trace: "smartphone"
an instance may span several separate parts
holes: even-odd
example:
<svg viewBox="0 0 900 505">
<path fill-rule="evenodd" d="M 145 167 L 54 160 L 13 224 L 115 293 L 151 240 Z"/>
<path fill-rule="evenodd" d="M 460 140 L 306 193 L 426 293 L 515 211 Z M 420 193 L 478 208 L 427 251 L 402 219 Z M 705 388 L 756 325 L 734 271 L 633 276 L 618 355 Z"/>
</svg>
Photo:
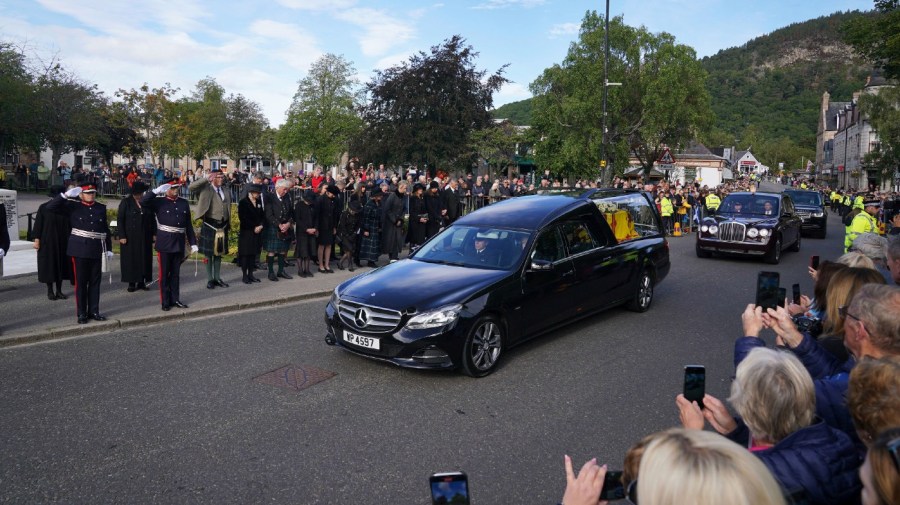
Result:
<svg viewBox="0 0 900 505">
<path fill-rule="evenodd" d="M 686 399 L 691 402 L 696 401 L 701 408 L 703 408 L 703 398 L 705 394 L 705 367 L 700 365 L 689 365 L 684 367 L 684 381 L 683 394 Z"/>
<path fill-rule="evenodd" d="M 787 298 L 787 292 L 786 288 L 783 288 L 779 287 L 778 290 L 778 301 L 779 299 L 778 305 L 781 306 L 783 305 L 786 309 L 788 303 Z"/>
<path fill-rule="evenodd" d="M 444 472 L 431 475 L 429 480 L 433 505 L 446 504 L 455 504 L 468 505 L 470 502 L 467 477 L 465 473 L 461 472 Z"/>
<path fill-rule="evenodd" d="M 820 257 L 817 255 L 813 256 L 811 256 L 810 265 L 814 270 L 818 270 L 820 262 Z"/>
<path fill-rule="evenodd" d="M 622 471 L 607 471 L 605 477 L 599 499 L 604 501 L 621 500 L 626 498 L 626 490 L 622 481 Z"/>
<path fill-rule="evenodd" d="M 799 305 L 801 301 L 801 297 L 800 286 L 799 284 L 793 284 L 792 287 L 792 303 Z"/>
<path fill-rule="evenodd" d="M 780 280 L 780 274 L 777 272 L 768 272 L 762 271 L 758 273 L 756 299 L 756 305 L 766 309 L 771 308 L 773 309 L 782 304 L 784 297 L 779 300 L 778 296 L 778 292 Z"/>
</svg>

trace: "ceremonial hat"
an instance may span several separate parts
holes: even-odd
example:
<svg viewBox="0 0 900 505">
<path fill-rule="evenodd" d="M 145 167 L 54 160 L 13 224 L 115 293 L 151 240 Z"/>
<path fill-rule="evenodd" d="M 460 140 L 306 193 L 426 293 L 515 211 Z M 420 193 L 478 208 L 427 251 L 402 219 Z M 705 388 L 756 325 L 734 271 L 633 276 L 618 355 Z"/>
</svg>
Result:
<svg viewBox="0 0 900 505">
<path fill-rule="evenodd" d="M 866 200 L 864 203 L 864 207 L 874 206 L 875 207 L 881 207 L 883 203 L 879 200 Z"/>
<path fill-rule="evenodd" d="M 329 184 L 326 189 L 327 192 L 332 194 L 336 196 L 340 194 L 340 191 L 337 186 L 333 184 Z"/>
<path fill-rule="evenodd" d="M 169 184 L 170 188 L 175 187 L 180 187 L 182 184 L 178 178 L 167 181 L 167 184 Z"/>
<path fill-rule="evenodd" d="M 92 184 L 81 185 L 82 193 L 96 193 L 96 186 Z"/>
<path fill-rule="evenodd" d="M 139 194 L 145 192 L 149 189 L 148 185 L 142 181 L 136 179 L 132 185 L 130 191 L 131 194 Z"/>
</svg>

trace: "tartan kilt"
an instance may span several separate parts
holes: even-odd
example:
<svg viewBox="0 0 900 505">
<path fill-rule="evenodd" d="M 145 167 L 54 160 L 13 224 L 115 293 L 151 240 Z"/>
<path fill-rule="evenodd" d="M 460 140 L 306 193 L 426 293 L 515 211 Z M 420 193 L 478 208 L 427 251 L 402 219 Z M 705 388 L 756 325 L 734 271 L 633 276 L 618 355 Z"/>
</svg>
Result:
<svg viewBox="0 0 900 505">
<path fill-rule="evenodd" d="M 214 256 L 214 243 L 216 230 L 204 223 L 201 223 L 197 244 L 200 253 L 206 256 L 210 257 Z M 225 235 L 225 245 L 222 254 L 229 254 L 228 231 L 226 228 Z"/>
<path fill-rule="evenodd" d="M 284 239 L 278 238 L 277 233 L 279 229 L 275 226 L 267 226 L 264 231 L 263 247 L 267 252 L 278 253 L 287 253 L 293 240 L 293 234 L 291 233 L 288 238 Z"/>
<path fill-rule="evenodd" d="M 361 261 L 377 261 L 381 253 L 381 238 L 379 233 L 370 233 L 369 237 L 360 236 L 361 239 L 359 256 Z"/>
</svg>

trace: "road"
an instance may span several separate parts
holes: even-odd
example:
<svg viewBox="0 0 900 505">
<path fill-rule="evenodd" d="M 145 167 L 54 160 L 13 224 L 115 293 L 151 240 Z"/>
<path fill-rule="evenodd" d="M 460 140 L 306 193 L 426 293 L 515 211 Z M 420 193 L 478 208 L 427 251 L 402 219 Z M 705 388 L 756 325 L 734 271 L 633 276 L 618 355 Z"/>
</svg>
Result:
<svg viewBox="0 0 900 505">
<path fill-rule="evenodd" d="M 468 473 L 474 504 L 557 503 L 564 489 L 563 454 L 570 454 L 578 464 L 594 456 L 618 469 L 627 447 L 645 435 L 678 424 L 674 396 L 680 392 L 684 364 L 707 365 L 707 391 L 726 399 L 733 371 L 732 343 L 741 334 L 740 313 L 754 298 L 756 273 L 762 269 L 780 271 L 783 287 L 799 281 L 805 294 L 813 287 L 805 269 L 811 254 L 834 259 L 840 252 L 843 230 L 833 214 L 827 240 L 805 238 L 801 253 L 786 252 L 778 267 L 736 258 L 697 259 L 693 237 L 670 238 L 673 267 L 670 276 L 657 287 L 652 308 L 643 315 L 616 309 L 577 323 L 506 353 L 499 371 L 480 380 L 458 374 L 411 371 L 357 357 L 324 344 L 323 299 L 276 308 L 216 316 L 198 320 L 0 350 L 0 503 L 330 503 L 429 504 L 427 478 L 434 471 L 462 470 Z M 337 375 L 301 391 L 253 381 L 256 377 L 289 364 L 326 370 Z"/>
</svg>

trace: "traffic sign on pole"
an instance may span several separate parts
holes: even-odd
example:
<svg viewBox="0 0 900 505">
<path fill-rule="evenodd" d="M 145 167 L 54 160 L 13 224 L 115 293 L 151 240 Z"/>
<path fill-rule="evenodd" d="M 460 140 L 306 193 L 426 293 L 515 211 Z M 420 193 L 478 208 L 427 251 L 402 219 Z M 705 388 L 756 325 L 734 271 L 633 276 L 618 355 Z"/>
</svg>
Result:
<svg viewBox="0 0 900 505">
<path fill-rule="evenodd" d="M 675 160 L 668 147 L 666 147 L 661 155 L 657 161 L 658 164 L 663 165 L 674 165 L 676 161 Z"/>
</svg>

